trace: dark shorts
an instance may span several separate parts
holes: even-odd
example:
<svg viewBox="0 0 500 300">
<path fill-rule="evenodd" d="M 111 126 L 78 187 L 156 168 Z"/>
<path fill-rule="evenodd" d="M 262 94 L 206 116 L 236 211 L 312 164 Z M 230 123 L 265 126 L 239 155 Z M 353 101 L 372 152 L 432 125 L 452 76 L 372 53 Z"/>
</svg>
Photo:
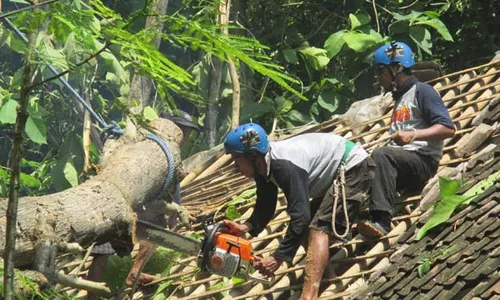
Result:
<svg viewBox="0 0 500 300">
<path fill-rule="evenodd" d="M 375 162 L 368 156 L 365 160 L 345 172 L 345 185 L 347 208 L 350 226 L 352 224 L 359 211 L 362 204 L 368 198 L 375 172 Z M 333 182 L 331 187 L 323 198 L 316 198 L 311 201 L 311 210 L 312 220 L 309 227 L 321 231 L 325 232 L 331 235 L 333 233 L 332 228 L 332 218 L 334 199 Z M 344 232 L 346 223 L 342 205 L 342 199 L 340 195 L 337 202 L 336 217 L 336 230 L 340 233 Z"/>
</svg>

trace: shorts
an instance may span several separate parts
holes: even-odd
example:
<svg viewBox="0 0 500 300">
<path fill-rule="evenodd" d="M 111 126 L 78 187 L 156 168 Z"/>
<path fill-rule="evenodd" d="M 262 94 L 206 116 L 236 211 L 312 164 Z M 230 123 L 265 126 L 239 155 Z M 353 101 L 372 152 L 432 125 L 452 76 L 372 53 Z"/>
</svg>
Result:
<svg viewBox="0 0 500 300">
<path fill-rule="evenodd" d="M 352 224 L 358 213 L 362 205 L 368 198 L 375 172 L 375 163 L 369 156 L 366 159 L 345 172 L 345 190 L 348 215 L 350 224 Z M 333 183 L 323 198 L 316 198 L 311 201 L 311 215 L 313 216 L 309 227 L 313 229 L 327 233 L 332 236 L 333 235 L 332 220 L 334 197 Z M 336 217 L 336 232 L 341 233 L 345 232 L 346 222 L 342 204 L 342 199 L 340 195 L 337 202 Z"/>
</svg>

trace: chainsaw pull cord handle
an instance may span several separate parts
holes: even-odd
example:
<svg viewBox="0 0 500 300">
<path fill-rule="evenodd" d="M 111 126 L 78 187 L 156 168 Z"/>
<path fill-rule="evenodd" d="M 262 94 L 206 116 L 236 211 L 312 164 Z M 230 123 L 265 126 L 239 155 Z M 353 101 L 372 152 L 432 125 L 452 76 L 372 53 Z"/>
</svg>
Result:
<svg viewBox="0 0 500 300">
<path fill-rule="evenodd" d="M 333 207 L 332 215 L 332 219 L 331 224 L 332 222 L 333 233 L 335 237 L 342 239 L 348 235 L 349 231 L 350 223 L 349 216 L 347 210 L 347 202 L 345 192 L 345 168 L 343 164 L 340 164 L 339 170 L 339 174 L 333 183 L 334 200 Z M 337 206 L 339 195 L 341 189 L 342 202 L 342 206 L 345 219 L 346 223 L 345 227 L 345 232 L 341 234 L 338 233 L 336 229 L 336 220 Z M 340 177 L 340 182 L 338 181 Z"/>
<path fill-rule="evenodd" d="M 208 260 L 207 262 L 208 257 L 208 253 L 213 245 L 212 246 L 216 233 L 218 233 L 219 232 L 223 225 L 224 224 L 218 223 L 214 224 L 208 225 L 204 228 L 207 234 L 202 244 L 202 268 L 205 268 L 208 264 Z M 207 230 L 208 226 L 213 226 L 213 228 L 207 232 Z"/>
</svg>

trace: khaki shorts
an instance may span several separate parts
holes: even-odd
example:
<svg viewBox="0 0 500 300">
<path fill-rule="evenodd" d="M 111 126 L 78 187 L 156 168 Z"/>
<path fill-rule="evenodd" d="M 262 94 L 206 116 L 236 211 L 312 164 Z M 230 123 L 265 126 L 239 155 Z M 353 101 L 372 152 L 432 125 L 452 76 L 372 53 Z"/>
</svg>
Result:
<svg viewBox="0 0 500 300">
<path fill-rule="evenodd" d="M 350 224 L 352 224 L 359 211 L 362 204 L 367 200 L 375 173 L 375 162 L 368 156 L 365 160 L 345 172 L 345 188 L 348 212 Z M 311 210 L 312 220 L 309 227 L 332 235 L 332 218 L 334 199 L 333 183 L 323 198 L 316 198 L 311 201 Z M 336 215 L 336 229 L 338 233 L 344 233 L 346 222 L 344 215 L 342 204 L 342 198 L 339 196 L 337 204 Z"/>
</svg>

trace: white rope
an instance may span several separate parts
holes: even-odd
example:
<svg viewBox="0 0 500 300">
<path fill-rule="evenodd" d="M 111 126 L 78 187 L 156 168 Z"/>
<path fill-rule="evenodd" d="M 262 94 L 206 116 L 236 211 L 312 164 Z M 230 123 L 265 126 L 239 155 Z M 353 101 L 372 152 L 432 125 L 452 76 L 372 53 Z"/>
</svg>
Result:
<svg viewBox="0 0 500 300">
<path fill-rule="evenodd" d="M 333 207 L 332 215 L 332 219 L 331 223 L 332 223 L 333 232 L 334 236 L 341 239 L 346 237 L 349 232 L 350 223 L 348 214 L 347 209 L 347 204 L 345 192 L 345 168 L 342 163 L 339 168 L 339 174 L 333 183 L 334 200 Z M 336 230 L 336 225 L 335 227 L 337 205 L 339 196 L 339 189 L 342 193 L 342 205 L 346 223 L 345 227 L 345 231 L 343 234 L 339 234 Z M 340 176 L 340 182 L 338 181 Z"/>
</svg>

